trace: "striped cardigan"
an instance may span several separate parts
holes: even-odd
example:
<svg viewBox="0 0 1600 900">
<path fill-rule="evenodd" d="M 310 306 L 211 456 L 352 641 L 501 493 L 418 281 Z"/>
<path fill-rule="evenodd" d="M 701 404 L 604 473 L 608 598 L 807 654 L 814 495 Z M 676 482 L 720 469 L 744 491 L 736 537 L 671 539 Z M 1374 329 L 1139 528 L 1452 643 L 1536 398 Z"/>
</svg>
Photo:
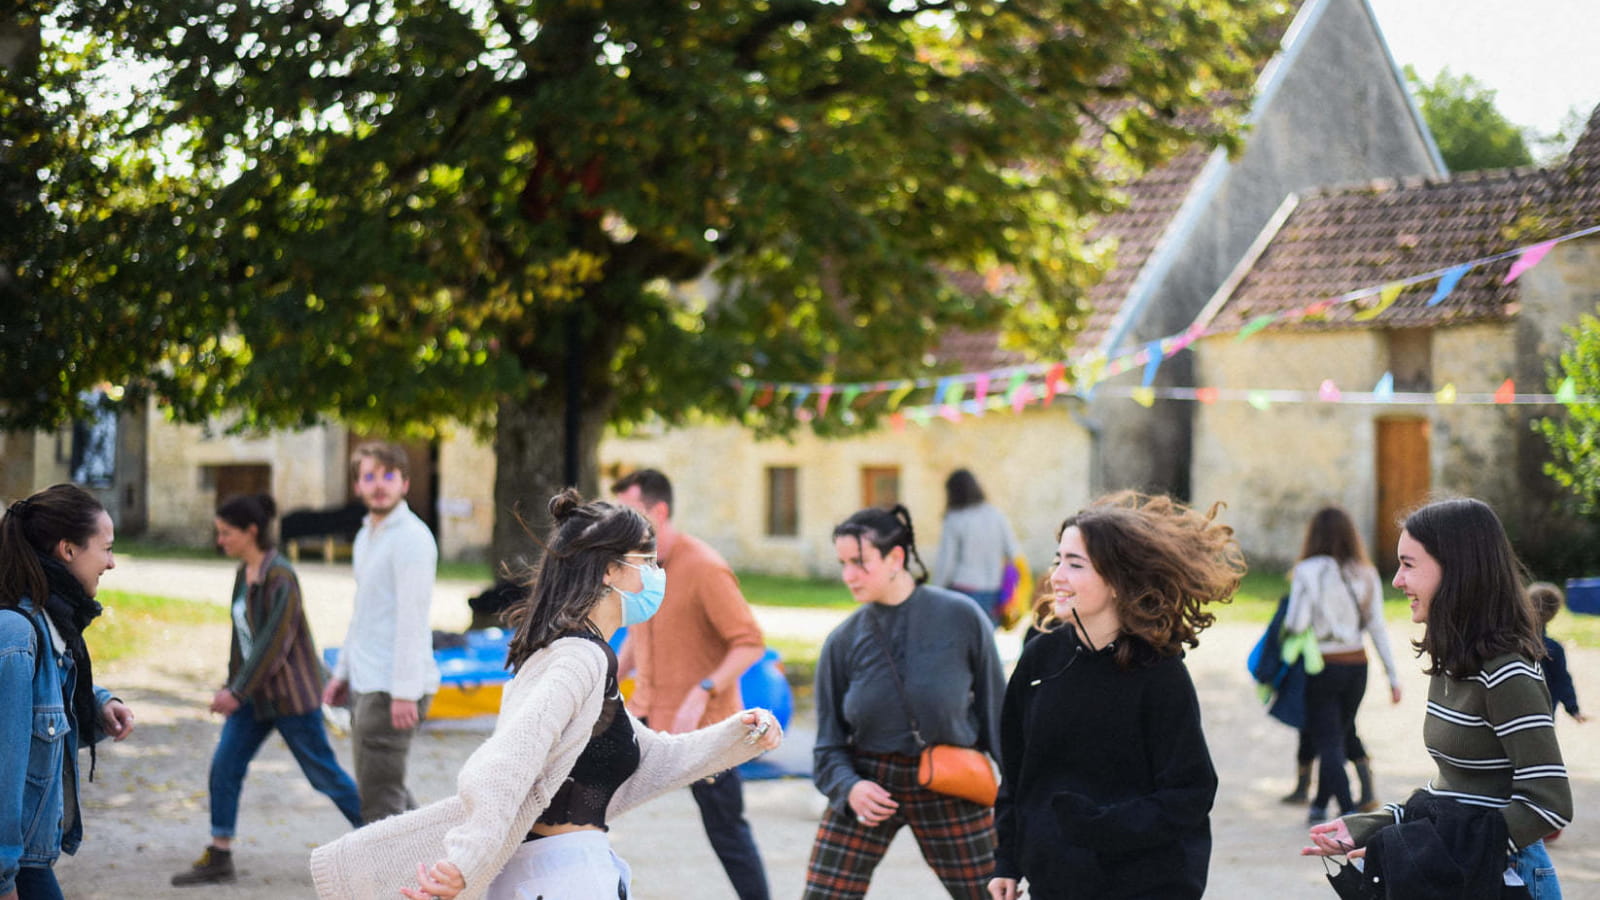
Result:
<svg viewBox="0 0 1600 900">
<path fill-rule="evenodd" d="M 298 579 L 287 561 L 271 550 L 262 564 L 260 582 L 247 586 L 244 564 L 237 571 L 232 598 L 246 590 L 246 616 L 252 632 L 251 653 L 243 655 L 236 626 L 232 636 L 227 686 L 236 696 L 251 701 L 258 719 L 304 714 L 321 707 L 322 669 L 304 612 Z"/>
<path fill-rule="evenodd" d="M 1439 771 L 1424 789 L 1433 794 L 1476 806 L 1502 810 L 1513 850 L 1523 847 L 1568 824 L 1573 813 L 1572 795 L 1555 731 L 1548 690 L 1540 666 L 1522 655 L 1508 654 L 1488 660 L 1481 671 L 1461 679 L 1439 674 L 1431 678 L 1423 740 Z M 1378 812 L 1344 818 L 1357 845 L 1363 847 L 1379 828 L 1399 821 L 1402 806 L 1392 803 Z"/>
</svg>

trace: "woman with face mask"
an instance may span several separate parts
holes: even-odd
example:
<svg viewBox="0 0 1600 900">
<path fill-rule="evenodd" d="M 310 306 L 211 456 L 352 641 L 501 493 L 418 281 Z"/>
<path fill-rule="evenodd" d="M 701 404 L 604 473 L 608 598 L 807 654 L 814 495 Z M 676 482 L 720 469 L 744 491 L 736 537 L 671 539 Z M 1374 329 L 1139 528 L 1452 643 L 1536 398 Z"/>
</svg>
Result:
<svg viewBox="0 0 1600 900">
<path fill-rule="evenodd" d="M 781 730 L 770 711 L 749 709 L 698 732 L 669 736 L 650 731 L 626 712 L 617 684 L 617 660 L 607 641 L 619 627 L 648 619 L 660 605 L 666 576 L 656 563 L 654 537 L 645 518 L 628 507 L 599 501 L 586 503 L 570 488 L 552 499 L 548 508 L 554 524 L 544 544 L 544 556 L 527 582 L 528 595 L 508 617 L 516 630 L 507 658 L 514 675 L 505 688 L 495 732 L 463 765 L 454 797 L 369 825 L 313 852 L 310 866 L 320 898 L 424 898 L 629 897 L 629 867 L 611 851 L 605 828 L 617 815 L 653 797 L 741 763 L 779 745 Z"/>
<path fill-rule="evenodd" d="M 927 585 L 909 512 L 898 504 L 891 510 L 871 508 L 856 512 L 833 530 L 842 579 L 860 605 L 825 641 L 816 672 L 817 739 L 814 749 L 814 784 L 830 800 L 814 840 L 804 898 L 864 897 L 873 870 L 900 829 L 909 825 L 924 856 L 953 898 L 981 898 L 993 865 L 994 833 L 992 807 L 920 787 L 917 778 L 918 755 L 924 745 L 956 745 L 998 757 L 998 715 L 1004 680 L 988 617 L 967 595 Z"/>
<path fill-rule="evenodd" d="M 103 610 L 95 599 L 101 574 L 114 567 L 112 520 L 101 503 L 84 489 L 60 483 L 12 504 L 0 518 L 0 698 L 0 854 L 0 900 L 59 900 L 63 895 L 52 868 L 61 853 L 74 854 L 83 836 L 79 795 L 80 778 L 94 779 L 94 743 L 107 735 L 120 742 L 132 732 L 134 717 L 128 707 L 92 682 L 91 659 L 82 632 Z M 90 767 L 80 770 L 77 750 L 90 748 Z"/>
<path fill-rule="evenodd" d="M 1539 621 L 1525 591 L 1522 568 L 1496 515 L 1489 506 L 1475 499 L 1450 499 L 1427 504 L 1406 517 L 1397 545 L 1398 569 L 1391 583 L 1410 600 L 1412 621 L 1426 626 L 1414 649 L 1427 658 L 1430 680 L 1423 736 L 1438 773 L 1403 805 L 1391 804 L 1376 812 L 1346 816 L 1311 828 L 1306 855 L 1365 857 L 1363 878 L 1384 878 L 1391 896 L 1411 896 L 1404 879 L 1428 869 L 1418 848 L 1436 844 L 1451 854 L 1451 870 L 1480 877 L 1480 889 L 1498 895 L 1502 884 L 1523 883 L 1534 900 L 1559 900 L 1561 892 L 1543 837 L 1567 826 L 1573 814 L 1573 799 L 1555 728 L 1549 691 L 1539 661 L 1545 656 Z M 1464 847 L 1448 839 L 1451 832 L 1481 835 L 1482 847 Z M 1429 843 L 1416 835 L 1432 826 L 1437 836 Z M 1464 885 L 1457 896 L 1482 896 Z"/>
</svg>

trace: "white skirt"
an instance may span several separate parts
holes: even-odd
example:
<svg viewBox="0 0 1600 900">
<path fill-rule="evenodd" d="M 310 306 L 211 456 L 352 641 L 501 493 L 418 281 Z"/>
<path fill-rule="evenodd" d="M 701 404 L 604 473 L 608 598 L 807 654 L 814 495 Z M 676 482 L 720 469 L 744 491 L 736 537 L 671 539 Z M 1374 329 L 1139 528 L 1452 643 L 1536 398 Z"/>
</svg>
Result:
<svg viewBox="0 0 1600 900">
<path fill-rule="evenodd" d="M 626 900 L 631 890 L 631 872 L 627 864 L 611 850 L 607 833 L 595 830 L 583 830 L 544 837 L 523 843 L 489 887 L 486 900 Z"/>
</svg>

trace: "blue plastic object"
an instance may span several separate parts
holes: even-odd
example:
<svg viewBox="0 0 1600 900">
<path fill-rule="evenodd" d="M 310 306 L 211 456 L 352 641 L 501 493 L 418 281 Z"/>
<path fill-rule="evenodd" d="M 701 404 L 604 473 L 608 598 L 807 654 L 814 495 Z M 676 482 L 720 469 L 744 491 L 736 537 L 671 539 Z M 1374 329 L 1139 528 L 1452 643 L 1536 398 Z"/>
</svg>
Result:
<svg viewBox="0 0 1600 900">
<path fill-rule="evenodd" d="M 1568 608 L 1574 613 L 1592 615 L 1600 615 L 1600 577 L 1568 579 L 1566 583 L 1566 596 Z"/>
</svg>

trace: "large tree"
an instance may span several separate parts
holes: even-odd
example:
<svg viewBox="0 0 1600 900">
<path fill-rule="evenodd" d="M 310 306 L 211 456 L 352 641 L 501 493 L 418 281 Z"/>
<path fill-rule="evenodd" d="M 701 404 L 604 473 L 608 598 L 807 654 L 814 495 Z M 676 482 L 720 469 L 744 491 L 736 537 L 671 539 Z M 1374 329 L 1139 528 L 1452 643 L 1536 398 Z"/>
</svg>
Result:
<svg viewBox="0 0 1600 900">
<path fill-rule="evenodd" d="M 509 509 L 533 510 L 570 475 L 592 492 L 602 428 L 655 416 L 672 424 L 695 412 L 735 415 L 756 428 L 790 425 L 787 407 L 744 403 L 733 377 L 848 380 L 910 371 L 949 328 L 997 328 L 1019 345 L 1060 347 L 1078 326 L 1093 253 L 1079 242 L 1091 218 L 1113 206 L 1118 184 L 1196 140 L 1224 143 L 1285 5 L 1239 0 L 641 0 L 86 0 L 56 4 L 50 21 L 60 32 L 150 65 L 117 123 L 118 148 L 98 156 L 120 179 L 96 204 L 53 211 L 67 224 L 46 237 L 78 255 L 74 271 L 25 270 L 37 317 L 72 320 L 61 303 L 94 313 L 65 357 L 99 378 L 114 370 L 157 391 L 177 417 L 196 419 L 230 408 L 242 427 L 298 426 L 327 415 L 365 429 L 462 421 L 495 432 L 498 556 L 516 545 Z M 65 409 L 75 379 L 36 367 L 25 380 Z M 949 272 L 1000 273 L 1004 291 L 957 291 Z"/>
<path fill-rule="evenodd" d="M 1420 110 L 1434 137 L 1443 158 L 1450 171 L 1470 171 L 1531 165 L 1533 161 L 1523 130 L 1506 119 L 1496 105 L 1497 92 L 1467 74 L 1455 75 L 1446 67 L 1430 83 L 1421 78 L 1413 67 L 1407 65 L 1405 73 L 1419 102 Z"/>
</svg>

